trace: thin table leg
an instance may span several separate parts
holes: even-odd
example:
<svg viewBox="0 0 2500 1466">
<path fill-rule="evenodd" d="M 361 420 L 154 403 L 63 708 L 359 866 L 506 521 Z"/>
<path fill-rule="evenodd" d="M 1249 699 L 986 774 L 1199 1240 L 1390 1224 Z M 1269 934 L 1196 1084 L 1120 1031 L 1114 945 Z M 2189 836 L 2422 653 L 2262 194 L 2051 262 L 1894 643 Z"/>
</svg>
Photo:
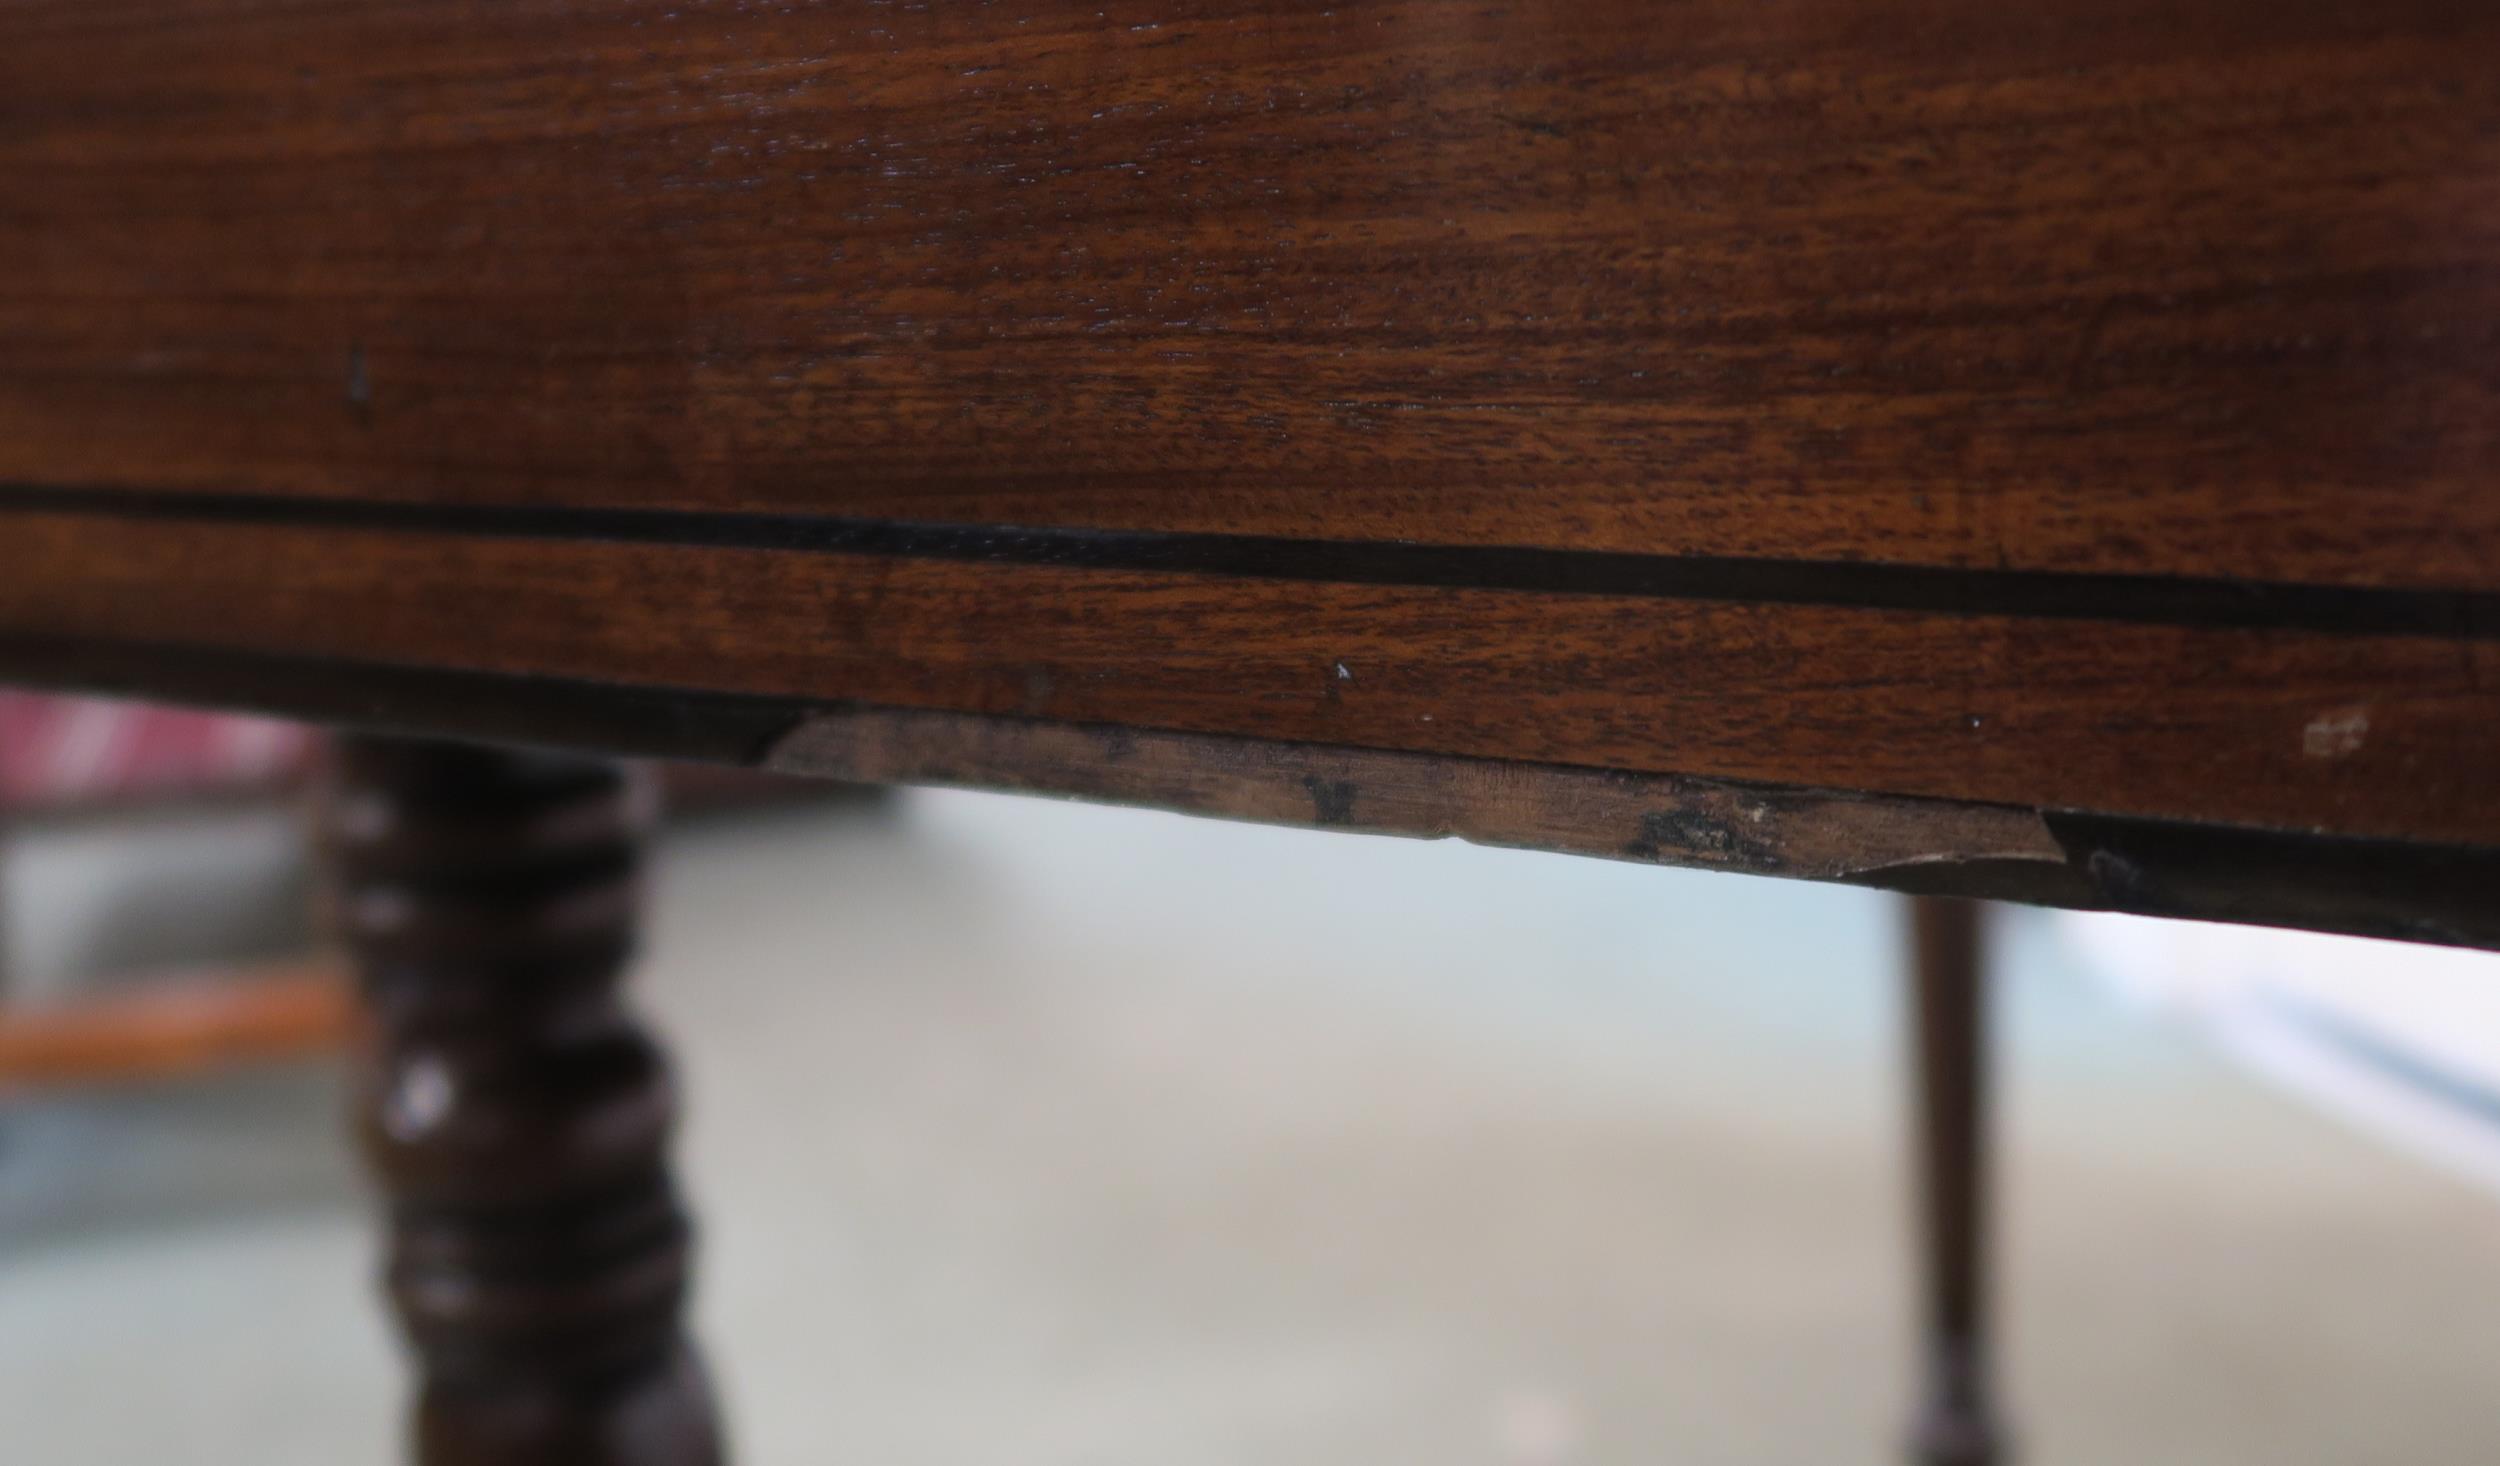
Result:
<svg viewBox="0 0 2500 1466">
<path fill-rule="evenodd" d="M 1919 1192 L 1926 1376 L 1910 1449 L 1917 1466 L 1992 1466 L 2006 1456 L 1992 1395 L 1987 1343 L 1986 1254 L 1986 1011 L 1982 907 L 1970 902 L 1918 896 L 1910 904 Z"/>
<path fill-rule="evenodd" d="M 412 740 L 342 739 L 325 833 L 341 880 L 340 911 L 373 1027 L 355 1116 L 360 1139 L 389 1201 L 388 1293 L 423 1375 L 413 1429 L 419 1466 L 716 1466 L 722 1456 L 704 1374 L 680 1327 L 689 1273 L 689 1228 L 665 1160 L 675 1103 L 664 1056 L 618 1002 L 617 979 L 635 944 L 640 839 L 649 803 L 612 763 Z"/>
</svg>

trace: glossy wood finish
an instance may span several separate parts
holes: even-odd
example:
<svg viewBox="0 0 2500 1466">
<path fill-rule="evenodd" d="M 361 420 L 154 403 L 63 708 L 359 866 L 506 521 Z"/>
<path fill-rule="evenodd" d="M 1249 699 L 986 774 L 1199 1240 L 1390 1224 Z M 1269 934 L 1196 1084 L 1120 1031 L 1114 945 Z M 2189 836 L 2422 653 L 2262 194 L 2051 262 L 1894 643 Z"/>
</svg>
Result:
<svg viewBox="0 0 2500 1466">
<path fill-rule="evenodd" d="M 663 0 L 37 0 L 0 11 L 0 479 L 359 496 L 768 507 L 912 521 L 1073 525 L 2442 586 L 2500 587 L 2500 381 L 2491 347 L 2500 312 L 2500 15 L 2458 0 L 2041 0 L 2012 12 L 1992 0 L 1175 0 L 960 6 L 720 6 Z"/>
<path fill-rule="evenodd" d="M 1922 897 L 1909 903 L 1909 969 L 1913 1036 L 1912 1061 L 1922 1288 L 1923 1395 L 1910 1438 L 1915 1466 L 1995 1466 L 2007 1456 L 1993 1392 L 1988 1295 L 1988 1068 L 1985 909 L 1973 902 Z"/>
<path fill-rule="evenodd" d="M 450 533 L 66 513 L 10 517 L 0 544 L 0 632 L 82 642 L 191 645 L 679 689 L 869 703 L 2358 834 L 2500 845 L 2500 640 L 2226 628 L 1598 593 L 1192 573 L 831 550 L 629 542 L 548 534 Z"/>
<path fill-rule="evenodd" d="M 212 651 L 1070 722 L 2377 838 L 2500 846 L 2500 56 L 2500 16 L 2482 5 L 2120 0 L 1812 0 L 1486 4 L 1479 0 L 779 8 L 540 0 L 28 0 L 0 17 L 0 641 L 186 653 Z"/>
<path fill-rule="evenodd" d="M 0 674 L 610 749 L 644 746 L 854 777 L 937 778 L 1754 870 L 2492 944 L 2500 768 L 2500 11 L 2454 0 L 1321 0 L 731 5 L 641 0 L 20 0 L 0 26 Z M 427 1466 L 704 1466 L 718 1451 L 679 1327 L 685 1234 L 663 1163 L 666 1076 L 612 992 L 628 939 L 631 835 L 611 774 L 547 758 L 374 741 L 354 750 L 337 827 L 381 1042 L 365 1123 L 395 1203 L 394 1294 L 427 1373 L 419 1430 Z M 1977 1466 L 1995 1451 L 1982 1350 L 1979 988 L 1965 915 L 1926 907 L 1920 1004 L 1934 1372 L 1920 1446 L 1932 1466 Z"/>
<path fill-rule="evenodd" d="M 618 1003 L 615 980 L 634 943 L 639 838 L 649 805 L 608 763 L 369 737 L 344 742 L 326 828 L 343 884 L 340 918 L 360 967 L 376 1039 L 360 1085 L 359 1136 L 390 1198 L 389 1293 L 424 1376 L 413 1427 L 419 1466 L 717 1466 L 721 1455 L 703 1373 L 681 1331 L 690 1237 L 664 1157 L 675 1106 L 664 1057 Z"/>
</svg>

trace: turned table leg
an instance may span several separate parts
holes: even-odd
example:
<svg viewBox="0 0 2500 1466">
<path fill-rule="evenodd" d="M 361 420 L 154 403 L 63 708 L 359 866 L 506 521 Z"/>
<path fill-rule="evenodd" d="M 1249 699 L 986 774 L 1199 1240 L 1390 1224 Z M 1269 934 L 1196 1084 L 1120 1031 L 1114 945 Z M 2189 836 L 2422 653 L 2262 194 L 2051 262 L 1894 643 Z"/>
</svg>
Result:
<svg viewBox="0 0 2500 1466">
<path fill-rule="evenodd" d="M 1914 1062 L 1925 1381 L 1912 1437 L 1912 1458 L 1920 1466 L 1992 1466 L 2006 1454 L 1992 1396 L 1986 1313 L 1986 1087 L 1985 974 L 1981 907 L 1972 902 L 1920 897 L 1910 901 Z"/>
<path fill-rule="evenodd" d="M 341 915 L 374 1029 L 359 1088 L 356 1129 L 389 1204 L 388 1294 L 423 1375 L 413 1427 L 419 1466 L 715 1466 L 722 1458 L 703 1373 L 680 1327 L 688 1280 L 689 1230 L 665 1160 L 674 1102 L 664 1056 L 618 1002 L 617 979 L 634 946 L 640 837 L 648 803 L 614 764 L 420 741 L 361 737 L 342 740 L 325 830 L 341 881 Z"/>
</svg>

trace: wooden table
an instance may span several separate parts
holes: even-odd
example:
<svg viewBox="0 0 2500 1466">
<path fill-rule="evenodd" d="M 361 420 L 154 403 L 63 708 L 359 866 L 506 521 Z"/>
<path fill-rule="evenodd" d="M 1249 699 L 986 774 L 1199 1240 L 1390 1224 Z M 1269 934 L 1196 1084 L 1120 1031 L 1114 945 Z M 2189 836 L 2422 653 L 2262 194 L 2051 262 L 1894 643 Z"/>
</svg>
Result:
<svg viewBox="0 0 2500 1466">
<path fill-rule="evenodd" d="M 1192 0 L 743 6 L 636 0 L 21 0 L 0 9 L 0 675 L 480 742 L 355 742 L 332 823 L 378 1031 L 364 1128 L 394 1203 L 393 1293 L 426 1375 L 418 1432 L 427 1463 L 705 1463 L 718 1448 L 678 1318 L 687 1234 L 665 1171 L 665 1066 L 613 1000 L 633 921 L 634 806 L 605 765 L 484 744 L 697 757 L 865 780 L 954 782 L 1896 888 L 2500 945 L 2500 11 L 2471 4 L 2289 0 Z M 1924 940 L 1935 1353 L 1926 1456 L 1976 1462 L 1992 1451 L 1977 1287 L 1977 959 L 1949 907 L 1929 907 Z"/>
</svg>

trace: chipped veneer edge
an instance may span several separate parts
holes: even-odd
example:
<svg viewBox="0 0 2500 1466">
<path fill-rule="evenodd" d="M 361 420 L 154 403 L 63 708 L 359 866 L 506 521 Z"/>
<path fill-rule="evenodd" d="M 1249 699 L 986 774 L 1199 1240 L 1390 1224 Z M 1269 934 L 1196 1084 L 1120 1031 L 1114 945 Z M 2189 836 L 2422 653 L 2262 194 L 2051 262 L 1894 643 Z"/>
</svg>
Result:
<svg viewBox="0 0 2500 1466">
<path fill-rule="evenodd" d="M 1898 796 L 1783 790 L 1696 778 L 933 712 L 855 710 L 810 716 L 772 743 L 761 760 L 772 771 L 873 783 L 936 785 L 1059 795 L 1255 821 L 1437 839 L 1810 879 L 1862 880 L 1905 867 L 1965 861 L 2066 863 L 2068 857 L 2037 811 Z"/>
</svg>

